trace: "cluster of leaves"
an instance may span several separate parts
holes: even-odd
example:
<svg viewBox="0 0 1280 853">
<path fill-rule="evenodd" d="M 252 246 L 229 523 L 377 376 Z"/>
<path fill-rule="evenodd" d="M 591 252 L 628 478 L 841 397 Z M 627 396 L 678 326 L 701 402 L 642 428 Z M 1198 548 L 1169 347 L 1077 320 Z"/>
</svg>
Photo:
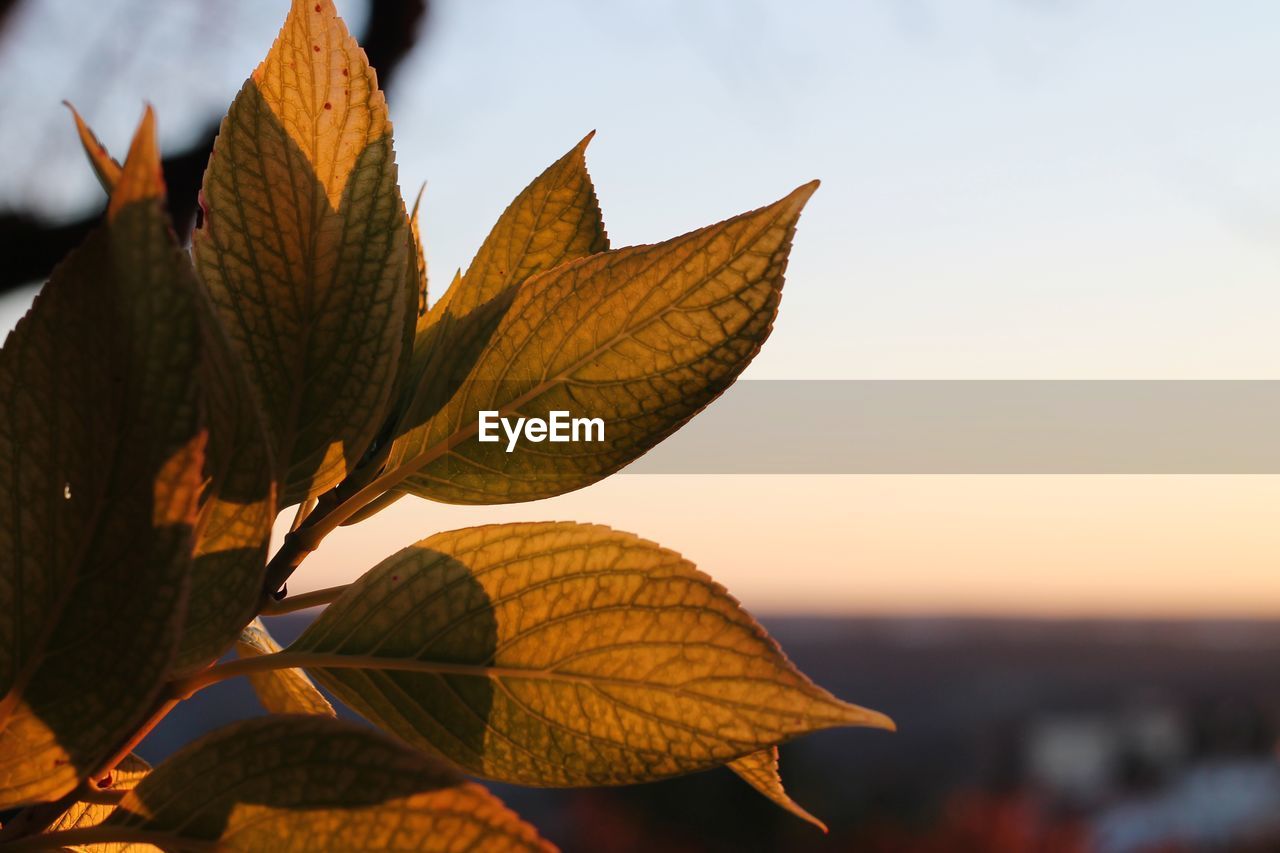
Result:
<svg viewBox="0 0 1280 853">
<path fill-rule="evenodd" d="M 534 180 L 504 212 L 470 266 L 430 308 L 416 209 L 408 214 L 398 189 L 390 122 L 373 71 L 327 0 L 296 1 L 274 46 L 231 105 L 208 167 L 190 253 L 181 247 L 167 224 L 152 113 L 148 110 L 121 166 L 75 116 L 92 165 L 110 196 L 104 224 L 58 267 L 0 355 L 0 806 L 13 815 L 0 838 L 27 848 L 121 843 L 247 849 L 545 849 L 536 832 L 462 774 L 533 786 L 621 785 L 727 765 L 780 805 L 813 820 L 786 796 L 777 777 L 777 744 L 809 731 L 841 725 L 891 726 L 884 716 L 838 700 L 802 676 L 736 601 L 679 555 L 630 534 L 576 522 L 496 525 L 437 534 L 389 557 L 347 587 L 287 598 L 283 583 L 327 534 L 407 494 L 438 501 L 485 504 L 535 500 L 590 485 L 634 460 L 706 406 L 745 368 L 772 327 L 797 216 L 816 184 L 805 185 L 776 203 L 663 243 L 610 250 L 581 143 Z M 240 674 L 249 677 L 271 715 L 212 733 L 152 770 L 130 752 L 154 724 L 194 690 Z M 505 449 L 475 440 L 479 410 L 541 416 L 557 408 L 606 419 L 606 442 Z M 257 617 L 321 603 L 329 605 L 297 641 L 282 650 Z M 279 508 L 298 505 L 292 532 L 268 561 L 269 536 Z M 340 722 L 312 679 L 376 726 Z"/>
</svg>

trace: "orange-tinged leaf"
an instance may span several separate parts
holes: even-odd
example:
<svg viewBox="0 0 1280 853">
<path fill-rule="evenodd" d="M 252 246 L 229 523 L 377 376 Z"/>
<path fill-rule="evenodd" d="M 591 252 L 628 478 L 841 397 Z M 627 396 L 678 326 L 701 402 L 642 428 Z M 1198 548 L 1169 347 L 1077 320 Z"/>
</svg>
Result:
<svg viewBox="0 0 1280 853">
<path fill-rule="evenodd" d="M 121 167 L 82 119 L 79 113 L 70 102 L 64 100 L 64 104 L 71 111 L 80 140 L 91 165 L 100 183 L 109 194 L 121 175 Z"/>
<path fill-rule="evenodd" d="M 264 708 L 270 713 L 285 714 L 315 714 L 335 716 L 335 711 L 304 671 L 296 668 L 249 674 L 248 678 Z M 280 652 L 281 648 L 270 634 L 261 619 L 255 618 L 242 632 L 236 643 L 237 654 L 242 658 L 255 657 Z"/>
<path fill-rule="evenodd" d="M 385 101 L 365 57 L 328 0 L 295 2 L 271 51 L 239 93 L 222 124 L 203 183 L 204 221 L 192 237 L 196 263 L 234 348 L 244 363 L 264 408 L 274 454 L 284 474 L 280 502 L 285 506 L 333 487 L 360 460 L 389 415 L 412 335 L 414 293 L 406 293 L 407 217 L 396 184 L 396 168 Z"/>
<path fill-rule="evenodd" d="M 265 559 L 275 510 L 274 461 L 270 455 L 263 417 L 253 396 L 242 364 L 233 352 L 202 289 L 198 303 L 202 344 L 200 382 L 210 429 L 205 468 L 206 487 L 201 502 L 188 608 L 182 629 L 182 638 L 174 669 L 180 672 L 207 665 L 226 649 L 245 622 L 255 614 L 263 581 Z M 113 197 L 120 170 L 108 152 L 69 103 L 86 151 L 103 185 Z M 153 150 L 147 156 L 159 157 Z"/>
<path fill-rule="evenodd" d="M 805 821 L 814 825 L 824 833 L 829 832 L 825 824 L 795 802 L 785 791 L 779 773 L 778 748 L 774 746 L 731 761 L 727 767 L 766 797 L 787 811 Z"/>
<path fill-rule="evenodd" d="M 237 723 L 204 737 L 159 766 L 130 793 L 100 829 L 116 831 L 169 848 L 181 848 L 184 842 L 216 842 L 218 850 L 247 851 L 378 850 L 469 851 L 545 851 L 554 849 L 482 787 L 462 779 L 455 771 L 373 730 L 321 716 L 274 716 Z"/>
<path fill-rule="evenodd" d="M 186 599 L 206 437 L 199 420 L 196 374 L 200 356 L 195 284 L 189 260 L 174 239 L 156 180 L 159 167 L 149 110 L 116 184 L 116 195 L 133 201 L 112 203 L 109 221 L 59 266 L 0 351 L 0 540 L 0 809 L 60 797 L 97 768 L 150 711 L 175 653 Z"/>
<path fill-rule="evenodd" d="M 779 302 L 788 255 L 798 216 L 818 184 L 813 181 L 771 205 L 663 243 L 601 253 L 551 269 L 523 283 L 460 388 L 437 414 L 400 431 L 388 461 L 384 485 L 445 502 L 483 504 L 536 500 L 584 487 L 622 468 L 665 438 L 725 390 L 749 363 L 769 333 Z M 479 412 L 495 411 L 504 417 L 548 417 L 553 410 L 603 421 L 604 441 L 520 444 L 510 453 L 506 441 L 479 441 Z"/>
<path fill-rule="evenodd" d="M 608 249 L 608 241 L 595 191 L 585 164 L 585 151 L 590 135 L 549 167 L 511 202 L 482 244 L 465 275 L 455 277 L 454 282 L 420 322 L 415 340 L 408 403 L 400 415 L 399 432 L 411 430 L 439 411 L 465 379 L 514 298 L 519 284 L 532 276 L 560 264 Z"/>
<path fill-rule="evenodd" d="M 420 230 L 420 208 L 425 188 L 424 183 L 416 196 L 409 216 L 411 244 L 412 248 L 409 267 L 409 273 L 417 291 L 417 299 L 415 329 L 415 340 L 424 333 L 429 322 L 428 268 Z"/>
<path fill-rule="evenodd" d="M 280 656 L 281 665 L 301 665 L 348 706 L 407 741 L 443 755 L 471 773 L 518 784 L 546 786 L 610 785 L 646 781 L 717 766 L 813 730 L 842 726 L 893 726 L 885 716 L 838 700 L 799 673 L 755 621 L 719 586 L 675 553 L 634 536 L 590 524 L 542 523 L 497 525 L 437 534 L 387 559 L 354 583 Z"/>
<path fill-rule="evenodd" d="M 49 826 L 48 833 L 76 829 L 84 829 L 101 825 L 117 806 L 98 802 L 78 801 Z M 150 765 L 136 755 L 130 754 L 123 759 L 112 772 L 109 784 L 99 790 L 123 794 L 133 789 L 151 770 Z M 64 849 L 102 853 L 139 853 L 160 849 L 149 845 L 133 845 L 122 843 L 94 845 L 70 845 Z"/>
</svg>

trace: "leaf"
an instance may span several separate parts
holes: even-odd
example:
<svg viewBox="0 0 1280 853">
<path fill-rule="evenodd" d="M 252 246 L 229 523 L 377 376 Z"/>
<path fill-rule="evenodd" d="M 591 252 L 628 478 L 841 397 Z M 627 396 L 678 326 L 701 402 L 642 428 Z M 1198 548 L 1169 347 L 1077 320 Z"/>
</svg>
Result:
<svg viewBox="0 0 1280 853">
<path fill-rule="evenodd" d="M 609 785 L 646 781 L 717 766 L 810 731 L 844 725 L 892 726 L 885 716 L 837 700 L 794 669 L 764 630 L 721 588 L 677 554 L 634 536 L 593 525 L 543 523 L 495 525 L 438 534 L 387 559 L 350 586 L 281 656 L 281 664 L 302 665 L 342 701 L 372 721 L 409 742 L 445 756 L 470 773 L 519 784 L 546 786 Z"/>
<path fill-rule="evenodd" d="M 482 787 L 461 779 L 454 771 L 373 730 L 321 716 L 275 716 L 236 723 L 201 739 L 170 758 L 128 794 L 103 827 L 163 846 L 179 846 L 184 842 L 218 842 L 218 849 L 255 851 L 366 850 L 547 850 L 554 849 Z"/>
<path fill-rule="evenodd" d="M 420 207 L 425 187 L 425 183 L 419 190 L 409 215 L 411 252 L 411 263 L 407 266 L 417 292 L 417 300 L 415 328 L 415 341 L 424 334 L 429 324 L 428 275 L 427 264 L 420 231 Z"/>
<path fill-rule="evenodd" d="M 589 135 L 535 179 L 508 206 L 480 248 L 464 276 L 456 277 L 447 292 L 419 323 L 413 354 L 411 399 L 401 417 L 401 431 L 426 422 L 445 405 L 469 373 L 515 297 L 517 286 L 532 276 L 560 264 L 606 250 L 608 241 L 595 192 L 585 164 L 585 150 L 593 135 Z"/>
<path fill-rule="evenodd" d="M 234 348 L 244 362 L 264 408 L 275 456 L 284 472 L 280 504 L 292 504 L 334 486 L 359 461 L 388 416 L 414 322 L 411 309 L 417 293 L 406 293 L 407 217 L 396 184 L 396 169 L 385 100 L 365 57 L 328 0 L 296 0 L 274 46 L 236 98 L 222 124 L 204 180 L 204 222 L 192 237 L 196 264 Z"/>
<path fill-rule="evenodd" d="M 100 825 L 116 809 L 115 805 L 83 801 L 77 801 L 47 828 L 49 832 L 88 828 Z M 123 794 L 133 789 L 151 770 L 150 765 L 136 755 L 130 754 L 119 763 L 112 774 L 110 783 L 100 790 Z M 88 846 L 76 845 L 66 849 L 93 851 L 97 853 L 122 853 L 127 850 L 132 851 L 155 850 L 159 848 L 142 845 L 116 844 L 105 844 Z"/>
<path fill-rule="evenodd" d="M 248 678 L 267 712 L 281 714 L 314 714 L 335 716 L 335 711 L 304 671 L 296 668 L 249 674 Z M 243 658 L 255 657 L 280 652 L 281 648 L 270 634 L 261 619 L 256 618 L 244 628 L 236 645 L 237 654 Z"/>
<path fill-rule="evenodd" d="M 820 829 L 824 834 L 828 832 L 827 825 L 796 803 L 785 791 L 779 774 L 778 755 L 778 748 L 775 746 L 744 756 L 729 763 L 727 767 L 766 797 L 787 811 Z"/>
<path fill-rule="evenodd" d="M 136 135 L 108 210 L 108 221 L 58 267 L 0 353 L 0 546 L 0 809 L 58 798 L 98 768 L 149 713 L 175 652 L 186 598 L 206 439 L 198 417 L 196 373 L 199 356 L 194 284 L 190 263 L 169 229 L 154 137 L 154 118 L 149 109 Z"/>
<path fill-rule="evenodd" d="M 656 245 L 619 249 L 556 267 L 523 283 L 464 383 L 445 408 L 421 426 L 408 430 L 393 446 L 383 484 L 425 497 L 453 503 L 491 504 L 542 499 L 586 486 L 624 467 L 681 426 L 728 387 L 752 359 L 769 332 L 777 309 L 789 248 L 800 210 L 818 185 L 814 181 L 770 206 Z M 547 417 L 552 410 L 604 421 L 604 441 L 531 444 L 524 440 L 510 453 L 506 441 L 478 441 L 479 412 L 487 410 L 509 417 Z"/>
<path fill-rule="evenodd" d="M 64 104 L 71 111 L 80 140 L 94 172 L 103 187 L 109 194 L 121 176 L 121 167 L 93 133 L 70 102 L 64 100 Z"/>
<path fill-rule="evenodd" d="M 233 352 L 202 288 L 198 305 L 201 333 L 200 387 L 204 395 L 204 409 L 211 421 L 204 473 L 207 485 L 202 496 L 197 529 L 196 554 L 191 573 L 191 592 L 175 669 L 180 672 L 202 667 L 219 657 L 258 608 L 275 506 L 274 460 L 270 456 L 262 414 L 253 398 L 243 366 Z M 119 166 L 69 103 L 87 156 L 108 193 L 112 195 L 119 176 Z"/>
</svg>

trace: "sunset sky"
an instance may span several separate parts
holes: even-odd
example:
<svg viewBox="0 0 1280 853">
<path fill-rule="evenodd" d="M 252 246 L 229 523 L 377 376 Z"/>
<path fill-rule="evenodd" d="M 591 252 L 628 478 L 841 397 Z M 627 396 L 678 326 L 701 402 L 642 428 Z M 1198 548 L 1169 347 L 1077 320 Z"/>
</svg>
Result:
<svg viewBox="0 0 1280 853">
<path fill-rule="evenodd" d="M 435 0 L 429 35 L 407 62 L 389 96 L 405 193 L 428 181 L 423 224 L 435 296 L 474 251 L 505 204 L 534 176 L 594 128 L 588 159 L 614 246 L 656 241 L 766 203 L 815 176 L 824 182 L 800 223 L 776 331 L 747 375 L 759 378 L 1036 378 L 1161 379 L 1280 378 L 1280 58 L 1275 49 L 1280 5 L 1051 0 L 758 2 Z M 608 523 L 679 549 L 759 612 L 1026 613 L 1060 615 L 1280 615 L 1280 477 L 660 476 L 626 476 L 541 504 L 475 510 L 406 499 L 365 525 L 336 533 L 290 586 L 295 591 L 350 580 L 391 550 L 442 529 L 498 520 L 568 519 Z M 286 0 L 228 2 L 212 36 L 211 71 L 191 90 L 105 48 L 84 4 L 55 0 L 8 33 L 0 73 L 34 85 L 0 96 L 9 141 L 18 114 L 41 136 L 0 165 L 0 199 L 40 196 L 54 218 L 100 202 L 58 102 L 71 97 L 110 147 L 121 152 L 144 97 L 156 105 L 165 141 L 177 145 L 198 130 L 201 108 L 226 103 L 273 40 Z M 31 299 L 30 292 L 0 297 L 0 329 L 10 328 Z M 60 57 L 83 39 L 97 65 L 67 69 Z M 177 2 L 156 26 L 203 20 Z M 338 2 L 358 30 L 362 4 Z"/>
</svg>

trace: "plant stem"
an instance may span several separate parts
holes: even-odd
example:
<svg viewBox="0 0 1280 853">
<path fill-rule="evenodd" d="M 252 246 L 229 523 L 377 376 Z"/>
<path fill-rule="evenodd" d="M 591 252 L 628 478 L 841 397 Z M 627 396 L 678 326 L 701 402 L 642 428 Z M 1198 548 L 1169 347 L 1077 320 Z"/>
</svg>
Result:
<svg viewBox="0 0 1280 853">
<path fill-rule="evenodd" d="M 317 503 L 316 498 L 311 498 L 303 501 L 299 504 L 289 531 L 294 532 L 299 528 L 314 509 Z"/>
<path fill-rule="evenodd" d="M 78 799 L 81 801 L 101 805 L 117 806 L 126 792 L 120 790 L 102 789 L 90 784 L 80 793 Z"/>
<path fill-rule="evenodd" d="M 95 779 L 115 769 L 117 765 L 135 749 L 141 742 L 185 697 L 176 694 L 171 691 L 167 691 L 151 715 L 134 733 L 124 745 L 105 762 L 101 768 L 89 777 Z"/>
<path fill-rule="evenodd" d="M 189 696 L 213 684 L 236 677 L 284 669 L 322 668 L 329 669 L 362 669 L 415 672 L 446 675 L 479 676 L 528 676 L 530 671 L 512 668 L 447 662 L 425 661 L 413 658 L 392 658 L 364 655 L 295 651 L 285 650 L 280 652 L 254 657 L 231 660 L 194 674 L 182 681 L 174 683 L 174 691 Z M 580 680 L 575 676 L 564 676 L 568 680 Z"/>
<path fill-rule="evenodd" d="M 260 615 L 269 616 L 276 616 L 294 612 L 312 607 L 329 604 L 342 594 L 351 584 L 345 584 L 289 596 L 283 599 L 269 601 L 262 610 Z"/>
</svg>

